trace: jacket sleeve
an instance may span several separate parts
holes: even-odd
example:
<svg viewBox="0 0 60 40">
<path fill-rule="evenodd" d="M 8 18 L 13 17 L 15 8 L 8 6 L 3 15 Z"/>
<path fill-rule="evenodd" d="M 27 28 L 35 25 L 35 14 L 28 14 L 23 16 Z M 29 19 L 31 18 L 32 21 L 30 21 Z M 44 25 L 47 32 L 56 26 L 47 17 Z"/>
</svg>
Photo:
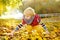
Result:
<svg viewBox="0 0 60 40">
<path fill-rule="evenodd" d="M 40 23 L 41 19 L 41 18 L 38 14 L 37 16 L 37 22 Z"/>
<path fill-rule="evenodd" d="M 19 28 L 20 28 L 24 25 L 20 24 L 16 27 L 15 31 L 19 30 Z"/>
<path fill-rule="evenodd" d="M 49 31 L 48 30 L 45 24 L 43 23 L 41 24 L 42 26 L 45 30 L 45 31 Z"/>
<path fill-rule="evenodd" d="M 22 23 L 23 25 L 27 23 L 23 20 L 25 19 L 22 19 Z"/>
</svg>

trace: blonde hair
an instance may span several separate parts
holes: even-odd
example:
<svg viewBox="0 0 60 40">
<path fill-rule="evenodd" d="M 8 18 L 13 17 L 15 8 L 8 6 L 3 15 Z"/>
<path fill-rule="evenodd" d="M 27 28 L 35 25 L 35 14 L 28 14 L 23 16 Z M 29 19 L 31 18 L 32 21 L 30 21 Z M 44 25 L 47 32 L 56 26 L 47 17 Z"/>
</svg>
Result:
<svg viewBox="0 0 60 40">
<path fill-rule="evenodd" d="M 25 13 L 29 10 L 33 12 L 31 15 L 35 15 L 35 10 L 33 8 L 29 7 L 24 10 L 24 14 L 27 14 Z"/>
</svg>

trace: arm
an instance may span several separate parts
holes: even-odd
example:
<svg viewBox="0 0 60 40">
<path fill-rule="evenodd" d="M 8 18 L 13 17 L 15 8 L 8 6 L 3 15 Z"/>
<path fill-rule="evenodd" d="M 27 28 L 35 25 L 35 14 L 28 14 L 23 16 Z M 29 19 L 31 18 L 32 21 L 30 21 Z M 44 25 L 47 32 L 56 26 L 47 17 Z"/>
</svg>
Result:
<svg viewBox="0 0 60 40">
<path fill-rule="evenodd" d="M 48 31 L 45 24 L 43 23 L 41 24 L 42 26 L 45 30 L 46 31 Z"/>
<path fill-rule="evenodd" d="M 45 29 L 46 33 L 48 33 L 49 35 L 49 33 L 48 29 L 47 29 L 45 24 L 43 23 L 41 24 L 44 29 Z"/>
<path fill-rule="evenodd" d="M 12 35 L 13 37 L 14 31 L 15 33 L 18 29 L 19 31 L 19 27 L 20 28 L 24 25 L 20 24 L 12 31 L 12 32 L 7 35 Z"/>
<path fill-rule="evenodd" d="M 15 28 L 15 31 L 19 30 L 19 28 L 20 28 L 24 25 L 20 24 Z"/>
<path fill-rule="evenodd" d="M 48 29 L 47 29 L 45 24 L 41 22 L 41 17 L 39 16 L 37 17 L 37 21 L 41 26 L 42 24 L 42 26 L 45 30 L 48 34 L 49 33 Z"/>
</svg>

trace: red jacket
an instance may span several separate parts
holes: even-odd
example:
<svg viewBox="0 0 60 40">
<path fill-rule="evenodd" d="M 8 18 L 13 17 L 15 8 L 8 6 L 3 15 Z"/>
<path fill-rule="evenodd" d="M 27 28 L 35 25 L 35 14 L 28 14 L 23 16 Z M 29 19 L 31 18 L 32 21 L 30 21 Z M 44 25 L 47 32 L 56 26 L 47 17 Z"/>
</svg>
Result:
<svg viewBox="0 0 60 40">
<path fill-rule="evenodd" d="M 31 24 L 29 25 L 34 26 L 38 25 L 41 20 L 40 16 L 37 14 L 33 16 L 35 17 L 34 18 Z M 22 25 L 27 24 L 23 18 L 22 24 L 24 24 Z"/>
</svg>

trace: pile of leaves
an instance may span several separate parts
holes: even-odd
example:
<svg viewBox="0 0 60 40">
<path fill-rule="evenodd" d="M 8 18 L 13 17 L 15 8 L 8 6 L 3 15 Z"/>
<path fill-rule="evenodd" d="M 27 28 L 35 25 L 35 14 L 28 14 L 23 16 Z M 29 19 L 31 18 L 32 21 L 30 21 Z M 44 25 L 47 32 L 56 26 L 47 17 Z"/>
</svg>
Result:
<svg viewBox="0 0 60 40">
<path fill-rule="evenodd" d="M 12 27 L 9 28 L 5 27 L 0 27 L 0 40 L 59 40 L 60 38 L 60 24 L 59 26 L 60 22 L 47 22 L 45 23 L 50 33 L 51 34 L 43 34 L 43 32 L 45 32 L 43 27 L 40 27 L 40 29 L 34 28 L 36 29 L 32 29 L 30 25 L 27 25 L 23 27 L 16 32 L 15 32 L 13 37 L 11 36 L 7 36 L 6 33 L 10 33 L 12 30 L 13 29 L 9 29 Z M 37 30 L 41 30 L 39 31 L 37 33 Z M 38 25 L 38 27 L 39 27 L 39 26 Z"/>
</svg>

